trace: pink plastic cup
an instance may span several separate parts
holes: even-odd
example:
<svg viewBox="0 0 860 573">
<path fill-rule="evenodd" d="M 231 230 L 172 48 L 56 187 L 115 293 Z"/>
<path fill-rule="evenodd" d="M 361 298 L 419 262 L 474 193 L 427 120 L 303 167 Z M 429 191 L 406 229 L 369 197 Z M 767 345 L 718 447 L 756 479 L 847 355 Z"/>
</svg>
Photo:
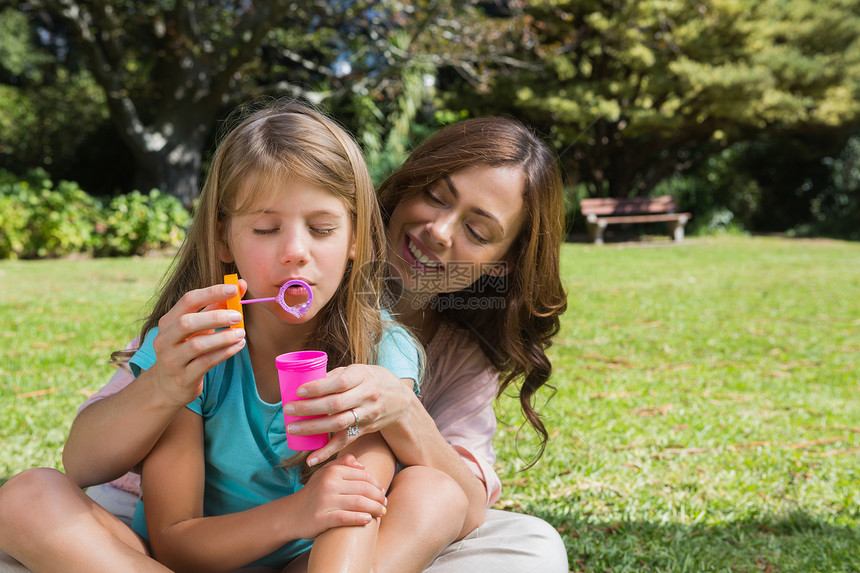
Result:
<svg viewBox="0 0 860 573">
<path fill-rule="evenodd" d="M 308 382 L 324 378 L 326 373 L 327 354 L 321 351 L 301 351 L 283 354 L 276 357 L 276 364 L 278 371 L 282 401 L 284 404 L 301 399 L 296 394 L 297 388 Z M 326 445 L 329 438 L 328 433 L 300 436 L 287 433 L 287 446 L 294 451 L 313 451 Z M 313 418 L 322 416 L 310 416 L 304 417 L 290 416 L 284 413 L 286 427 L 293 421 Z"/>
</svg>

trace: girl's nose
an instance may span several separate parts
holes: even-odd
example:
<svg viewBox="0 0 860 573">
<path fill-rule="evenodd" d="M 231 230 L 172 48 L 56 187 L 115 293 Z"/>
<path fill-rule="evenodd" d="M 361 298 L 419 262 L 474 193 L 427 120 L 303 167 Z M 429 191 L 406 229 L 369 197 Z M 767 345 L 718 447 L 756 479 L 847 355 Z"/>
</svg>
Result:
<svg viewBox="0 0 860 573">
<path fill-rule="evenodd" d="M 295 231 L 284 233 L 284 240 L 282 245 L 280 258 L 282 264 L 302 264 L 307 262 L 309 253 L 307 237 L 303 236 L 302 232 Z"/>
<path fill-rule="evenodd" d="M 431 245 L 446 248 L 451 247 L 453 234 L 456 222 L 454 214 L 446 216 L 440 216 L 433 220 L 427 223 L 427 230 Z"/>
</svg>

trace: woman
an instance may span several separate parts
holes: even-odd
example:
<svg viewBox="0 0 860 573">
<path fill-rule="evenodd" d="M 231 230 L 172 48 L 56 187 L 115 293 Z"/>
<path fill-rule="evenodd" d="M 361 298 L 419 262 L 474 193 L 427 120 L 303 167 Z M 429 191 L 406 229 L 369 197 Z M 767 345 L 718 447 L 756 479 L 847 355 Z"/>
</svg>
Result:
<svg viewBox="0 0 860 573">
<path fill-rule="evenodd" d="M 393 308 L 402 322 L 411 327 L 427 351 L 427 372 L 420 399 L 396 377 L 362 376 L 360 369 L 340 371 L 303 387 L 309 399 L 284 406 L 298 415 L 329 414 L 322 418 L 291 424 L 287 431 L 295 434 L 334 433 L 328 445 L 308 458 L 311 465 L 327 459 L 361 434 L 379 430 L 402 466 L 419 465 L 436 468 L 453 477 L 468 499 L 468 511 L 459 538 L 430 563 L 426 571 L 568 572 L 565 548 L 556 530 L 538 518 L 488 509 L 499 497 L 501 484 L 493 469 L 494 398 L 509 385 L 519 383 L 521 410 L 546 444 L 547 432 L 531 404 L 535 392 L 548 381 L 551 367 L 545 353 L 567 304 L 559 273 L 559 252 L 563 228 L 562 185 L 553 153 L 533 133 L 517 121 L 498 117 L 466 120 L 443 129 L 416 148 L 404 165 L 380 186 L 379 196 L 388 231 L 391 275 L 395 280 Z M 75 420 L 63 455 L 67 474 L 81 488 L 116 478 L 141 461 L 179 408 L 164 401 L 165 390 L 131 383 L 131 375 L 119 371 L 110 384 L 92 399 Z M 379 534 L 380 553 L 386 554 L 386 531 L 410 525 L 383 518 Z M 90 489 L 93 496 L 116 492 L 104 486 Z M 409 547 L 387 547 L 391 559 Z M 425 503 L 445 503 L 428 491 Z M 395 486 L 389 496 L 389 507 L 398 503 Z M 124 479 L 126 489 L 135 490 L 134 477 Z M 409 510 L 390 513 L 408 517 Z"/>
</svg>

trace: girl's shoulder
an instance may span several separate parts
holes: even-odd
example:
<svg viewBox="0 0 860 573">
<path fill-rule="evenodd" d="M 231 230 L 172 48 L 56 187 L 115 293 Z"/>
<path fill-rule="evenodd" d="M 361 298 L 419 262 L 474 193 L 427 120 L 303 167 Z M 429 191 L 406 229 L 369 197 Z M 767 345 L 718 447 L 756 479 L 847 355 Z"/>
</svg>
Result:
<svg viewBox="0 0 860 573">
<path fill-rule="evenodd" d="M 424 357 L 423 352 L 416 338 L 401 324 L 393 320 L 389 313 L 382 311 L 383 327 L 382 337 L 379 344 L 377 364 L 386 368 L 392 372 L 399 378 L 408 378 L 414 381 L 417 394 L 423 374 Z"/>
</svg>

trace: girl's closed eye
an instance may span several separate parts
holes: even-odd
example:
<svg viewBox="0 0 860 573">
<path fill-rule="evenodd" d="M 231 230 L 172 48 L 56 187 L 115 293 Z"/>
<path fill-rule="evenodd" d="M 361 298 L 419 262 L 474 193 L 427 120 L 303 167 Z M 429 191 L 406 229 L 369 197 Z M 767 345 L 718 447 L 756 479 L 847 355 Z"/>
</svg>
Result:
<svg viewBox="0 0 860 573">
<path fill-rule="evenodd" d="M 253 233 L 256 235 L 270 235 L 278 232 L 279 228 L 275 227 L 271 228 L 269 227 L 264 227 L 260 228 L 253 228 Z"/>
<path fill-rule="evenodd" d="M 310 228 L 312 232 L 318 235 L 323 236 L 327 236 L 332 234 L 336 231 L 337 227 L 331 226 L 315 226 L 311 225 Z"/>
</svg>

